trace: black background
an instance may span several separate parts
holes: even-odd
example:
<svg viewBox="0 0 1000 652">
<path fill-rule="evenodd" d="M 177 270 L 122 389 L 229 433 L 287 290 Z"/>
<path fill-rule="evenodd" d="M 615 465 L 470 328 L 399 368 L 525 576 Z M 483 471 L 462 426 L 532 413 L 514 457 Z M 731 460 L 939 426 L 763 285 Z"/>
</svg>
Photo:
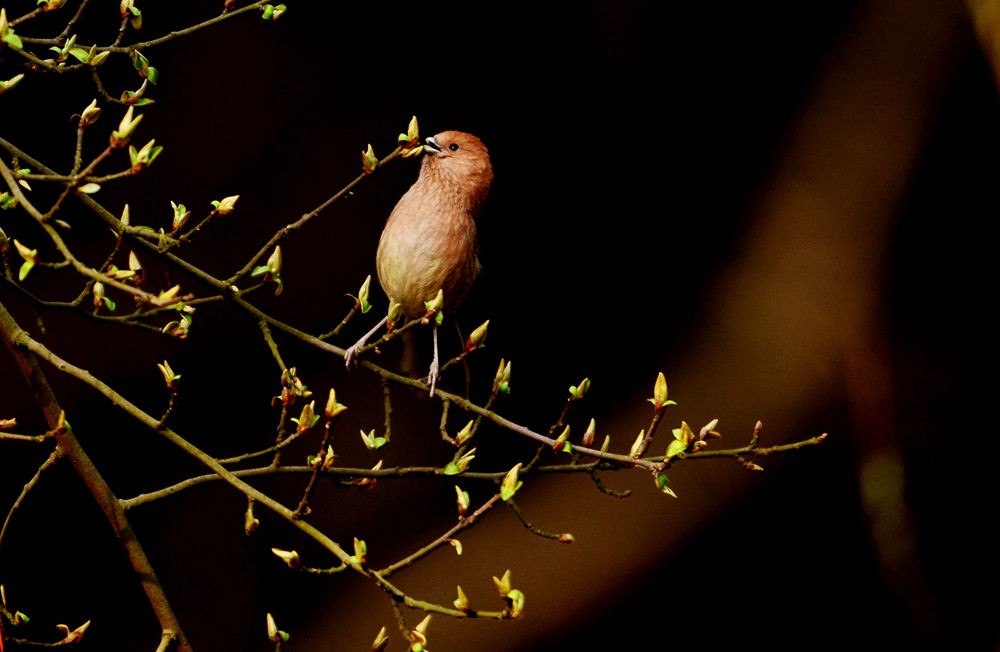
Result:
<svg viewBox="0 0 1000 652">
<path fill-rule="evenodd" d="M 915 3 L 913 13 L 941 14 L 947 43 L 903 51 L 890 28 L 865 19 L 887 3 L 580 3 L 324 7 L 294 3 L 275 25 L 245 17 L 147 51 L 162 76 L 137 139 L 155 138 L 165 152 L 145 174 L 97 195 L 110 208 L 128 202 L 135 223 L 168 224 L 171 199 L 203 212 L 211 199 L 240 194 L 237 213 L 212 225 L 184 254 L 221 277 L 240 265 L 278 228 L 318 205 L 355 176 L 366 144 L 384 156 L 415 113 L 425 135 L 450 128 L 476 132 L 490 148 L 497 179 L 479 226 L 484 273 L 457 318 L 466 331 L 490 318 L 489 351 L 473 363 L 473 374 L 488 380 L 500 356 L 513 360 L 513 394 L 500 410 L 540 430 L 557 416 L 567 387 L 586 375 L 595 382 L 588 409 L 621 450 L 649 420 L 643 406 L 657 371 L 664 370 L 680 407 L 670 417 L 700 424 L 719 416 L 726 446 L 742 445 L 757 417 L 780 442 L 830 432 L 824 446 L 764 461 L 765 473 L 751 476 L 731 462 L 682 465 L 673 477 L 679 501 L 657 495 L 647 477 L 618 473 L 606 481 L 636 492 L 625 502 L 602 496 L 583 478 L 549 478 L 525 487 L 524 514 L 542 528 L 573 531 L 578 542 L 566 547 L 529 536 L 511 515 L 497 512 L 446 574 L 399 583 L 431 599 L 450 603 L 456 583 L 487 608 L 494 606 L 490 576 L 509 568 L 528 596 L 526 619 L 515 623 L 466 623 L 434 618 L 430 649 L 712 649 L 750 644 L 779 649 L 864 647 L 989 650 L 997 646 L 992 413 L 997 322 L 991 307 L 999 107 L 992 78 L 961 12 L 945 3 Z M 871 284 L 877 296 L 872 339 L 880 343 L 891 412 L 860 426 L 849 374 L 816 353 L 819 382 L 789 404 L 776 408 L 748 378 L 783 376 L 781 364 L 714 385 L 690 361 L 710 349 L 715 302 L 736 261 L 748 255 L 770 188 L 788 160 L 812 96 L 858 31 L 878 28 L 886 35 L 877 48 L 932 59 L 916 147 L 907 160 L 903 192 L 885 207 Z M 271 610 L 292 634 L 289 650 L 362 649 L 391 614 L 374 590 L 353 578 L 320 579 L 287 573 L 267 549 L 296 546 L 291 531 L 266 515 L 256 538 L 243 537 L 241 499 L 219 486 L 192 491 L 133 513 L 136 526 L 197 650 L 264 650 L 263 613 Z M 192 338 L 182 343 L 46 312 L 46 343 L 155 413 L 164 398 L 155 363 L 168 358 L 185 382 L 174 425 L 220 457 L 265 444 L 273 430 L 277 372 L 253 322 L 232 308 L 200 309 Z M 48 475 L 17 517 L 0 553 L 0 579 L 39 637 L 51 636 L 53 623 L 95 621 L 83 650 L 153 650 L 156 626 L 101 517 L 64 467 Z M 286 292 L 261 306 L 314 332 L 336 324 L 371 265 L 383 219 L 417 172 L 415 163 L 401 160 L 382 170 L 284 244 Z M 385 481 L 370 493 L 329 490 L 316 517 L 343 545 L 360 534 L 383 562 L 437 534 L 451 519 L 452 483 Z M 53 379 L 79 436 L 120 495 L 129 497 L 198 469 L 66 378 Z M 69 161 L 74 125 L 68 118 L 94 96 L 89 78 L 46 76 L 32 78 L 0 101 L 0 135 L 58 170 Z M 906 473 L 905 556 L 887 567 L 871 537 L 858 478 L 882 422 L 884 442 Z M 352 432 L 381 424 L 379 386 L 360 372 L 346 375 L 338 362 L 284 341 L 283 355 L 322 396 L 332 383 L 351 409 L 338 450 L 347 466 L 375 463 Z M 436 437 L 437 413 L 423 398 L 401 394 L 387 463 L 440 463 L 451 453 Z M 5 444 L 0 450 L 3 505 L 9 504 L 41 458 L 33 448 Z M 42 428 L 12 363 L 3 358 L 0 415 Z M 150 3 L 144 31 L 152 34 L 211 15 L 199 3 Z M 502 467 L 533 448 L 505 433 L 481 441 L 481 463 Z M 34 318 L 7 285 L 0 294 L 26 325 Z M 817 188 L 850 194 L 851 179 L 812 179 Z M 292 501 L 299 483 L 278 480 L 261 485 Z M 751 336 L 766 345 L 787 335 L 778 322 Z M 858 161 L 895 144 L 858 143 Z M 5 231 L 31 233 L 20 217 L 2 216 Z M 886 94 L 884 102 L 908 116 L 907 99 Z M 108 88 L 135 83 L 109 69 Z M 35 288 L 58 287 L 59 277 L 38 275 Z M 106 106 L 102 128 L 116 124 L 118 109 Z M 342 345 L 368 327 L 357 323 Z M 5 51 L 3 70 L 17 70 Z"/>
</svg>

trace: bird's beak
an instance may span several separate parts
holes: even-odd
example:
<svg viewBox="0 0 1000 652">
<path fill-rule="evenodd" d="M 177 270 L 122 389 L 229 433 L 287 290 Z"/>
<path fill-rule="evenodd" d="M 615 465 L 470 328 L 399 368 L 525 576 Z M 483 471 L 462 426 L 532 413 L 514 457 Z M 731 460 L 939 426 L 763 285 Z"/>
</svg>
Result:
<svg viewBox="0 0 1000 652">
<path fill-rule="evenodd" d="M 442 150 L 442 148 L 432 135 L 431 137 L 425 138 L 425 148 L 430 150 L 434 153 L 440 153 Z"/>
</svg>

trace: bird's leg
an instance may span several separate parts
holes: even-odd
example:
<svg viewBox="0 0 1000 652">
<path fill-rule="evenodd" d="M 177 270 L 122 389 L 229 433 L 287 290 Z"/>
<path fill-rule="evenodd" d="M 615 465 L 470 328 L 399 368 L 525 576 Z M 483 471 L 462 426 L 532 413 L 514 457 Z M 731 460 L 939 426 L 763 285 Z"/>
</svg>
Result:
<svg viewBox="0 0 1000 652">
<path fill-rule="evenodd" d="M 427 379 L 430 386 L 430 396 L 433 397 L 435 392 L 436 384 L 439 378 L 440 374 L 439 358 L 438 349 L 437 325 L 435 322 L 432 328 L 433 350 L 433 355 Z"/>
<path fill-rule="evenodd" d="M 368 339 L 374 335 L 382 326 L 386 324 L 388 316 L 381 319 L 371 330 L 364 335 L 353 345 L 348 348 L 345 353 L 345 366 L 349 368 L 354 358 L 357 354 L 365 345 Z"/>
</svg>

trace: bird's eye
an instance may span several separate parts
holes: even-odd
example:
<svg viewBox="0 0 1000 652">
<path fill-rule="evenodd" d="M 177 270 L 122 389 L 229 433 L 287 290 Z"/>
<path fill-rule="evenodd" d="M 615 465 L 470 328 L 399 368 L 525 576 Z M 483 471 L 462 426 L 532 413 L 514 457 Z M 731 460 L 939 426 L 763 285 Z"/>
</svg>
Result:
<svg viewBox="0 0 1000 652">
<path fill-rule="evenodd" d="M 452 151 L 456 151 L 459 149 L 459 145 L 457 143 L 453 143 L 449 145 L 449 150 Z"/>
</svg>

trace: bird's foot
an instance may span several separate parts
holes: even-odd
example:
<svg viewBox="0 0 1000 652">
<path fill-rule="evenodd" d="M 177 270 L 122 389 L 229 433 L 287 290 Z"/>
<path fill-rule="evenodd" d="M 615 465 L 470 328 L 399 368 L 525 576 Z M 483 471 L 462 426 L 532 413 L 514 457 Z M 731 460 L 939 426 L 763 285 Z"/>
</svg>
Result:
<svg viewBox="0 0 1000 652">
<path fill-rule="evenodd" d="M 435 393 L 435 389 L 440 376 L 439 364 L 437 358 L 435 357 L 430 366 L 426 381 L 430 386 L 429 396 L 433 397 Z"/>
<path fill-rule="evenodd" d="M 356 357 L 365 346 L 367 342 L 386 322 L 387 318 L 383 317 L 381 321 L 377 324 L 367 333 L 363 336 L 353 345 L 348 348 L 345 352 L 344 358 L 346 367 L 350 368 Z"/>
<path fill-rule="evenodd" d="M 364 346 L 364 342 L 361 341 L 349 347 L 345 352 L 344 361 L 345 359 L 345 367 L 349 369 L 352 365 L 352 363 L 356 363 L 356 357 L 360 350 Z"/>
</svg>

